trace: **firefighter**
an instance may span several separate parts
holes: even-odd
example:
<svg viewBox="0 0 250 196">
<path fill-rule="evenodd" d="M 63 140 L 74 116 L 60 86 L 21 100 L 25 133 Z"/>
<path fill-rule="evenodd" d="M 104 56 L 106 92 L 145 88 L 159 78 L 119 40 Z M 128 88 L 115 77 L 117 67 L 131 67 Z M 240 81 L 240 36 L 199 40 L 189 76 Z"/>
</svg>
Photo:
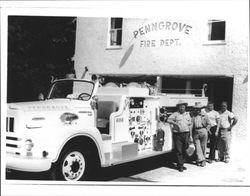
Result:
<svg viewBox="0 0 250 196">
<path fill-rule="evenodd" d="M 210 121 L 211 125 L 210 131 L 208 136 L 209 140 L 209 145 L 210 149 L 209 154 L 208 163 L 212 163 L 215 159 L 216 161 L 216 152 L 218 136 L 220 125 L 220 116 L 218 112 L 214 110 L 214 103 L 210 102 L 207 105 L 206 109 L 204 111 L 207 115 Z"/>
<path fill-rule="evenodd" d="M 174 145 L 175 145 L 175 149 L 177 160 L 177 168 L 181 173 L 182 171 L 187 169 L 184 165 L 184 164 L 186 157 L 186 148 L 187 150 L 189 144 L 189 140 L 192 141 L 192 134 L 190 134 L 192 130 L 192 122 L 190 114 L 186 112 L 186 108 L 188 104 L 182 100 L 179 100 L 179 101 L 176 106 L 178 109 L 178 111 L 169 116 L 168 121 L 172 126 Z"/>
<path fill-rule="evenodd" d="M 227 102 L 223 101 L 221 104 L 221 109 L 219 112 L 221 121 L 220 126 L 219 134 L 218 139 L 218 152 L 219 160 L 217 161 L 223 161 L 226 163 L 230 162 L 229 161 L 229 155 L 231 139 L 232 135 L 231 131 L 233 127 L 237 122 L 238 121 L 234 114 L 231 112 L 227 110 Z"/>
<path fill-rule="evenodd" d="M 193 123 L 193 135 L 194 143 L 196 150 L 197 165 L 203 167 L 206 165 L 206 151 L 208 135 L 208 132 L 210 132 L 211 123 L 208 117 L 205 113 L 201 111 L 202 107 L 201 103 L 197 102 L 198 103 L 195 103 L 193 115 L 195 115 L 192 117 Z"/>
</svg>

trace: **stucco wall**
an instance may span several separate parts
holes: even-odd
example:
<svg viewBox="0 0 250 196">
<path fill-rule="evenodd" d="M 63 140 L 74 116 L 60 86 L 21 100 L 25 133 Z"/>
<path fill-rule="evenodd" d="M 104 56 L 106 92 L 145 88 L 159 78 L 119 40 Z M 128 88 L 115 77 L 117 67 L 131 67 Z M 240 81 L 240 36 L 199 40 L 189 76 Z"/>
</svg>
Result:
<svg viewBox="0 0 250 196">
<path fill-rule="evenodd" d="M 247 88 L 248 82 L 244 81 L 248 73 L 248 42 L 249 34 L 248 30 L 249 24 L 248 17 L 246 17 L 246 10 L 242 8 L 242 12 L 232 16 L 225 14 L 225 18 L 219 18 L 226 21 L 226 43 L 218 45 L 210 45 L 206 44 L 207 30 L 207 21 L 210 19 L 217 19 L 208 15 L 204 20 L 204 18 L 195 20 L 186 18 L 176 20 L 172 17 L 164 18 L 144 19 L 124 18 L 123 23 L 123 34 L 122 47 L 118 49 L 111 49 L 107 47 L 109 18 L 77 18 L 77 24 L 75 66 L 78 78 L 83 72 L 86 65 L 89 69 L 89 73 L 114 74 L 131 74 L 190 75 L 226 75 L 234 77 L 233 96 L 233 111 L 239 118 L 239 123 L 235 129 L 237 129 L 236 136 L 243 139 L 246 135 L 246 124 L 247 112 L 246 108 L 247 102 Z M 175 22 L 191 26 L 188 33 L 178 30 L 159 30 L 146 33 L 144 28 L 144 35 L 138 35 L 134 38 L 134 32 L 149 24 L 168 21 L 172 23 Z M 174 44 L 170 46 L 160 46 L 161 40 L 168 39 L 179 39 L 178 45 Z M 155 45 L 146 48 L 143 44 L 143 40 L 155 40 Z M 224 10 L 227 13 L 233 12 L 234 7 L 230 7 Z"/>
<path fill-rule="evenodd" d="M 124 19 L 123 30 L 123 43 L 121 49 L 107 49 L 108 18 L 78 18 L 77 28 L 76 55 L 75 57 L 77 69 L 83 70 L 84 65 L 89 67 L 91 72 L 104 73 L 111 73 L 168 74 L 220 74 L 233 75 L 239 71 L 247 71 L 247 50 L 248 44 L 247 40 L 248 34 L 247 21 L 231 20 L 226 22 L 226 45 L 206 45 L 205 38 L 207 36 L 206 27 L 206 21 L 164 20 L 157 19 L 153 20 L 144 19 Z M 191 26 L 190 34 L 186 34 L 175 31 L 163 31 L 151 32 L 133 39 L 133 32 L 142 26 L 160 21 L 170 21 L 187 24 Z M 180 46 L 159 46 L 160 40 L 171 39 L 179 39 Z M 155 47 L 139 47 L 142 40 L 153 40 L 157 43 Z M 123 58 L 127 56 L 125 60 Z"/>
</svg>

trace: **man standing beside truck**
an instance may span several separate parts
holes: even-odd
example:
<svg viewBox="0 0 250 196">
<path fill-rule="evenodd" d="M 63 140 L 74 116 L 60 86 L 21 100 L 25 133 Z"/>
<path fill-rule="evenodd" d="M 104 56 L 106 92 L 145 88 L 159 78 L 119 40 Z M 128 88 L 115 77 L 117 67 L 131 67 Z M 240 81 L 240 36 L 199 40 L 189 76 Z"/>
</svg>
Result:
<svg viewBox="0 0 250 196">
<path fill-rule="evenodd" d="M 168 121 L 173 127 L 172 126 L 174 145 L 175 145 L 175 149 L 177 160 L 177 168 L 181 173 L 182 171 L 187 169 L 184 165 L 186 157 L 186 148 L 187 150 L 189 144 L 189 140 L 193 141 L 192 140 L 192 133 L 191 135 L 192 127 L 192 120 L 190 115 L 187 111 L 186 113 L 186 108 L 188 104 L 182 100 L 179 100 L 179 101 L 176 106 L 178 109 L 178 111 L 169 116 Z"/>
<path fill-rule="evenodd" d="M 206 164 L 206 151 L 208 135 L 208 132 L 210 132 L 211 125 L 210 121 L 208 117 L 205 113 L 201 111 L 202 107 L 202 105 L 200 102 L 196 102 L 194 107 L 193 116 L 193 135 L 194 143 L 196 150 L 196 162 L 198 166 L 204 167 Z"/>
<path fill-rule="evenodd" d="M 229 161 L 230 146 L 231 142 L 232 132 L 231 132 L 234 125 L 236 125 L 236 124 L 238 120 L 233 113 L 227 110 L 227 102 L 223 101 L 221 104 L 221 109 L 219 112 L 221 121 L 220 126 L 219 134 L 218 139 L 218 152 L 219 160 L 217 161 L 223 161 L 226 163 L 230 162 Z"/>
<path fill-rule="evenodd" d="M 220 116 L 218 112 L 214 110 L 214 103 L 210 102 L 207 105 L 206 109 L 204 111 L 207 115 L 210 121 L 211 125 L 210 131 L 208 136 L 209 138 L 209 143 L 210 149 L 209 154 L 208 163 L 212 163 L 215 159 L 216 161 L 216 154 L 217 142 L 218 138 L 217 137 L 219 132 L 220 124 Z"/>
</svg>

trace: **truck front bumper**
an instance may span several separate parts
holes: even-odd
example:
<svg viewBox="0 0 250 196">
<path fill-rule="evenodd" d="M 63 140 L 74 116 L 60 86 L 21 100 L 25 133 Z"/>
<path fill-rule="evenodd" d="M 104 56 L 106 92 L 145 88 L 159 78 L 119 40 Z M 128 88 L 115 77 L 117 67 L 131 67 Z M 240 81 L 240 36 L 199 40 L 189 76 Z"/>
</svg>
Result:
<svg viewBox="0 0 250 196">
<path fill-rule="evenodd" d="M 6 168 L 20 171 L 35 172 L 40 172 L 49 170 L 51 167 L 51 160 L 46 158 L 41 158 L 27 157 L 15 155 L 9 154 L 7 152 L 6 161 Z"/>
</svg>

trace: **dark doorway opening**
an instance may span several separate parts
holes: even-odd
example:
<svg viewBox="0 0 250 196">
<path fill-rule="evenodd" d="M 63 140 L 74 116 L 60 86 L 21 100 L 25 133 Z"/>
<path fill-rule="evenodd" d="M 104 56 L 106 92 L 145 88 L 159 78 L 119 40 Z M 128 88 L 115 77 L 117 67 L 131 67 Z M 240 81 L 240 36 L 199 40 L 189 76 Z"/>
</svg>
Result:
<svg viewBox="0 0 250 196">
<path fill-rule="evenodd" d="M 114 82 L 118 84 L 124 83 L 137 82 L 137 83 L 146 82 L 151 85 L 156 85 L 157 81 L 157 77 L 161 78 L 161 93 L 179 93 L 181 94 L 186 93 L 190 93 L 198 95 L 201 95 L 201 90 L 204 84 L 207 84 L 207 90 L 204 95 L 208 97 L 208 100 L 214 102 L 214 106 L 217 111 L 220 109 L 220 105 L 222 101 L 228 101 L 228 109 L 231 110 L 232 108 L 233 81 L 233 77 L 225 76 L 202 76 L 196 75 L 192 76 L 188 75 L 189 76 L 183 75 L 163 75 L 159 76 L 153 75 L 102 75 L 105 79 L 105 84 L 109 82 Z M 186 90 L 187 89 L 194 89 L 196 90 Z"/>
<path fill-rule="evenodd" d="M 203 85 L 203 84 L 207 84 L 207 90 L 205 94 L 208 98 L 208 100 L 214 102 L 215 110 L 219 110 L 220 109 L 220 105 L 222 101 L 227 101 L 228 103 L 228 109 L 230 110 L 232 109 L 232 105 L 233 83 L 233 77 L 223 76 L 162 76 L 162 92 L 165 93 L 178 93 L 176 89 L 186 89 L 187 87 L 193 89 L 202 89 Z M 194 90 L 190 92 L 196 94 Z M 188 85 L 186 84 L 189 83 Z"/>
</svg>

